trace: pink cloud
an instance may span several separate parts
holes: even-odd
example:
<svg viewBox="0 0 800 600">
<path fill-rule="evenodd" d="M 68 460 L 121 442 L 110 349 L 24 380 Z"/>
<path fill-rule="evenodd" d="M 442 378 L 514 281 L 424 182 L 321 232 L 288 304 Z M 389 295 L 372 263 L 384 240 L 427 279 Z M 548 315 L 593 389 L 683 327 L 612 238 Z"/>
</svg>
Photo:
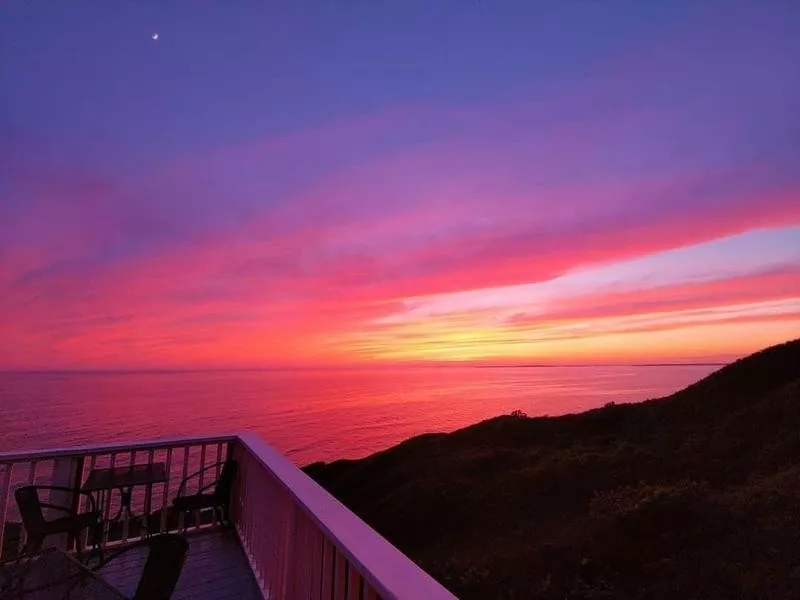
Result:
<svg viewBox="0 0 800 600">
<path fill-rule="evenodd" d="M 26 199 L 13 207 L 0 227 L 0 326 L 7 334 L 0 344 L 0 364 L 126 364 L 132 362 L 321 360 L 363 353 L 338 343 L 352 330 L 368 329 L 372 321 L 402 310 L 404 300 L 428 295 L 547 281 L 579 268 L 616 262 L 761 228 L 777 228 L 800 223 L 800 188 L 792 175 L 771 166 L 769 152 L 761 163 L 725 155 L 691 167 L 680 160 L 657 160 L 657 168 L 628 164 L 640 149 L 638 132 L 658 121 L 659 111 L 612 109 L 609 117 L 573 122 L 546 118 L 565 109 L 570 115 L 583 105 L 579 94 L 565 104 L 550 102 L 533 114 L 519 107 L 507 116 L 495 106 L 463 111 L 402 108 L 183 158 L 136 178 L 111 178 L 22 162 L 14 186 Z M 735 285 L 578 299 L 562 307 L 565 319 L 610 317 L 613 310 L 649 312 L 651 304 L 688 309 L 703 302 L 719 304 L 764 299 L 787 281 L 761 280 L 753 294 Z M 678 155 L 691 136 L 678 145 L 656 139 L 648 150 L 660 157 Z M 307 170 L 294 168 L 298 161 L 313 164 Z M 286 344 L 269 344 L 270 339 L 292 340 Z M 337 154 L 346 139 L 347 152 Z"/>
<path fill-rule="evenodd" d="M 508 323 L 517 325 L 534 324 L 544 321 L 549 322 L 586 320 L 649 313 L 657 313 L 712 308 L 776 300 L 788 300 L 800 298 L 800 268 L 787 268 L 770 272 L 746 275 L 717 280 L 657 287 L 620 293 L 597 294 L 560 300 L 557 307 L 544 315 L 528 315 L 521 313 L 509 318 Z"/>
<path fill-rule="evenodd" d="M 402 299 L 429 294 L 550 279 L 578 266 L 624 259 L 743 231 L 750 228 L 798 222 L 797 198 L 791 190 L 771 197 L 745 197 L 731 203 L 725 213 L 681 210 L 654 218 L 587 226 L 557 235 L 524 235 L 501 228 L 406 242 L 402 232 L 413 232 L 420 223 L 447 219 L 442 207 L 410 215 L 410 222 L 397 221 L 398 238 L 371 245 L 362 251 L 351 249 L 360 230 L 326 224 L 259 239 L 260 222 L 211 234 L 147 260 L 135 257 L 112 268 L 50 274 L 46 279 L 15 286 L 1 300 L 4 328 L 13 340 L 26 340 L 0 355 L 2 361 L 27 365 L 39 355 L 57 364 L 72 356 L 80 364 L 126 364 L 132 361 L 199 361 L 210 364 L 230 356 L 233 361 L 317 360 L 347 357 L 348 347 L 327 342 L 397 310 Z M 794 293 L 792 274 L 771 274 L 753 280 L 635 293 L 624 296 L 579 299 L 565 305 L 563 319 L 603 317 L 602 307 L 593 312 L 586 305 L 617 307 L 620 312 L 654 311 L 649 302 L 686 308 L 704 301 L 719 303 L 770 298 L 785 288 Z M 376 238 L 392 235 L 390 221 L 376 220 Z M 296 345 L 257 343 L 257 339 L 292 339 Z M 371 221 L 362 223 L 364 234 L 371 235 Z M 207 315 L 221 315 L 215 324 Z"/>
</svg>

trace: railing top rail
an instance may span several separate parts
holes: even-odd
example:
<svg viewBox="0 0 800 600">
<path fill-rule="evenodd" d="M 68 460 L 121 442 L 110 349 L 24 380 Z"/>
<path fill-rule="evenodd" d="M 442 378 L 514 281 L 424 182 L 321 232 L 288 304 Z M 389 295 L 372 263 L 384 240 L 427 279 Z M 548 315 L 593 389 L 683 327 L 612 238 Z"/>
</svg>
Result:
<svg viewBox="0 0 800 600">
<path fill-rule="evenodd" d="M 222 435 L 159 439 L 144 441 L 136 441 L 108 444 L 67 447 L 63 448 L 24 450 L 8 452 L 0 452 L 0 464 L 26 461 L 78 456 L 87 456 L 137 450 L 162 449 L 194 445 L 205 443 L 228 442 L 237 440 L 238 436 L 234 434 Z"/>
<path fill-rule="evenodd" d="M 272 448 L 257 435 L 247 433 L 239 435 L 240 441 L 263 466 L 270 471 L 314 522 L 340 549 L 384 599 L 399 599 L 456 600 L 452 594 L 324 489 L 285 457 Z"/>
</svg>

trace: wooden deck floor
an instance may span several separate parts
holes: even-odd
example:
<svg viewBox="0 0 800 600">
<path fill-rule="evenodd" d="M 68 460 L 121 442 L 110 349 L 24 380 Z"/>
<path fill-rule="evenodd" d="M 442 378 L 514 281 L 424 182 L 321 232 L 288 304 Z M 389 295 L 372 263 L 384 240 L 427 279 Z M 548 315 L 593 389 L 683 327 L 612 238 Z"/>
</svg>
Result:
<svg viewBox="0 0 800 600">
<path fill-rule="evenodd" d="M 194 534 L 187 537 L 189 544 L 189 552 L 172 600 L 263 600 L 234 530 L 218 531 Z M 146 557 L 146 548 L 129 551 L 108 564 L 102 571 L 103 577 L 109 581 L 129 597 L 133 595 Z"/>
</svg>

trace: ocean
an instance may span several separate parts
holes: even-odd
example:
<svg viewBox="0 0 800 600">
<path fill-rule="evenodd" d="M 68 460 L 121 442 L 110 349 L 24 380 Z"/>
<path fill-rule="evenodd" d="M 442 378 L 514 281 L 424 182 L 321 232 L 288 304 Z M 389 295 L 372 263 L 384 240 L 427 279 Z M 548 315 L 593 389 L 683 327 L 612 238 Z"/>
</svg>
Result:
<svg viewBox="0 0 800 600">
<path fill-rule="evenodd" d="M 530 416 L 567 414 L 602 406 L 609 402 L 631 402 L 662 396 L 678 390 L 719 368 L 711 365 L 653 366 L 516 367 L 445 367 L 351 370 L 263 370 L 241 371 L 89 373 L 0 373 L 0 451 L 144 440 L 176 436 L 214 435 L 254 430 L 300 465 L 315 461 L 361 457 L 422 433 L 451 431 L 491 417 L 521 410 Z"/>
</svg>

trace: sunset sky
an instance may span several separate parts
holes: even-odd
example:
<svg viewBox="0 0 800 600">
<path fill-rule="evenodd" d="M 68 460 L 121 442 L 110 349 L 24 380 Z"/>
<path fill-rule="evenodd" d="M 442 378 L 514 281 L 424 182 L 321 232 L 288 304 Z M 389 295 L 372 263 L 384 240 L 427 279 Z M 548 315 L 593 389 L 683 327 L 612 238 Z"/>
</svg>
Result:
<svg viewBox="0 0 800 600">
<path fill-rule="evenodd" d="M 0 369 L 299 366 L 466 360 L 493 363 L 583 363 L 724 360 L 800 335 L 800 3 L 796 1 L 486 0 L 162 2 L 6 0 L 0 4 Z"/>
</svg>

